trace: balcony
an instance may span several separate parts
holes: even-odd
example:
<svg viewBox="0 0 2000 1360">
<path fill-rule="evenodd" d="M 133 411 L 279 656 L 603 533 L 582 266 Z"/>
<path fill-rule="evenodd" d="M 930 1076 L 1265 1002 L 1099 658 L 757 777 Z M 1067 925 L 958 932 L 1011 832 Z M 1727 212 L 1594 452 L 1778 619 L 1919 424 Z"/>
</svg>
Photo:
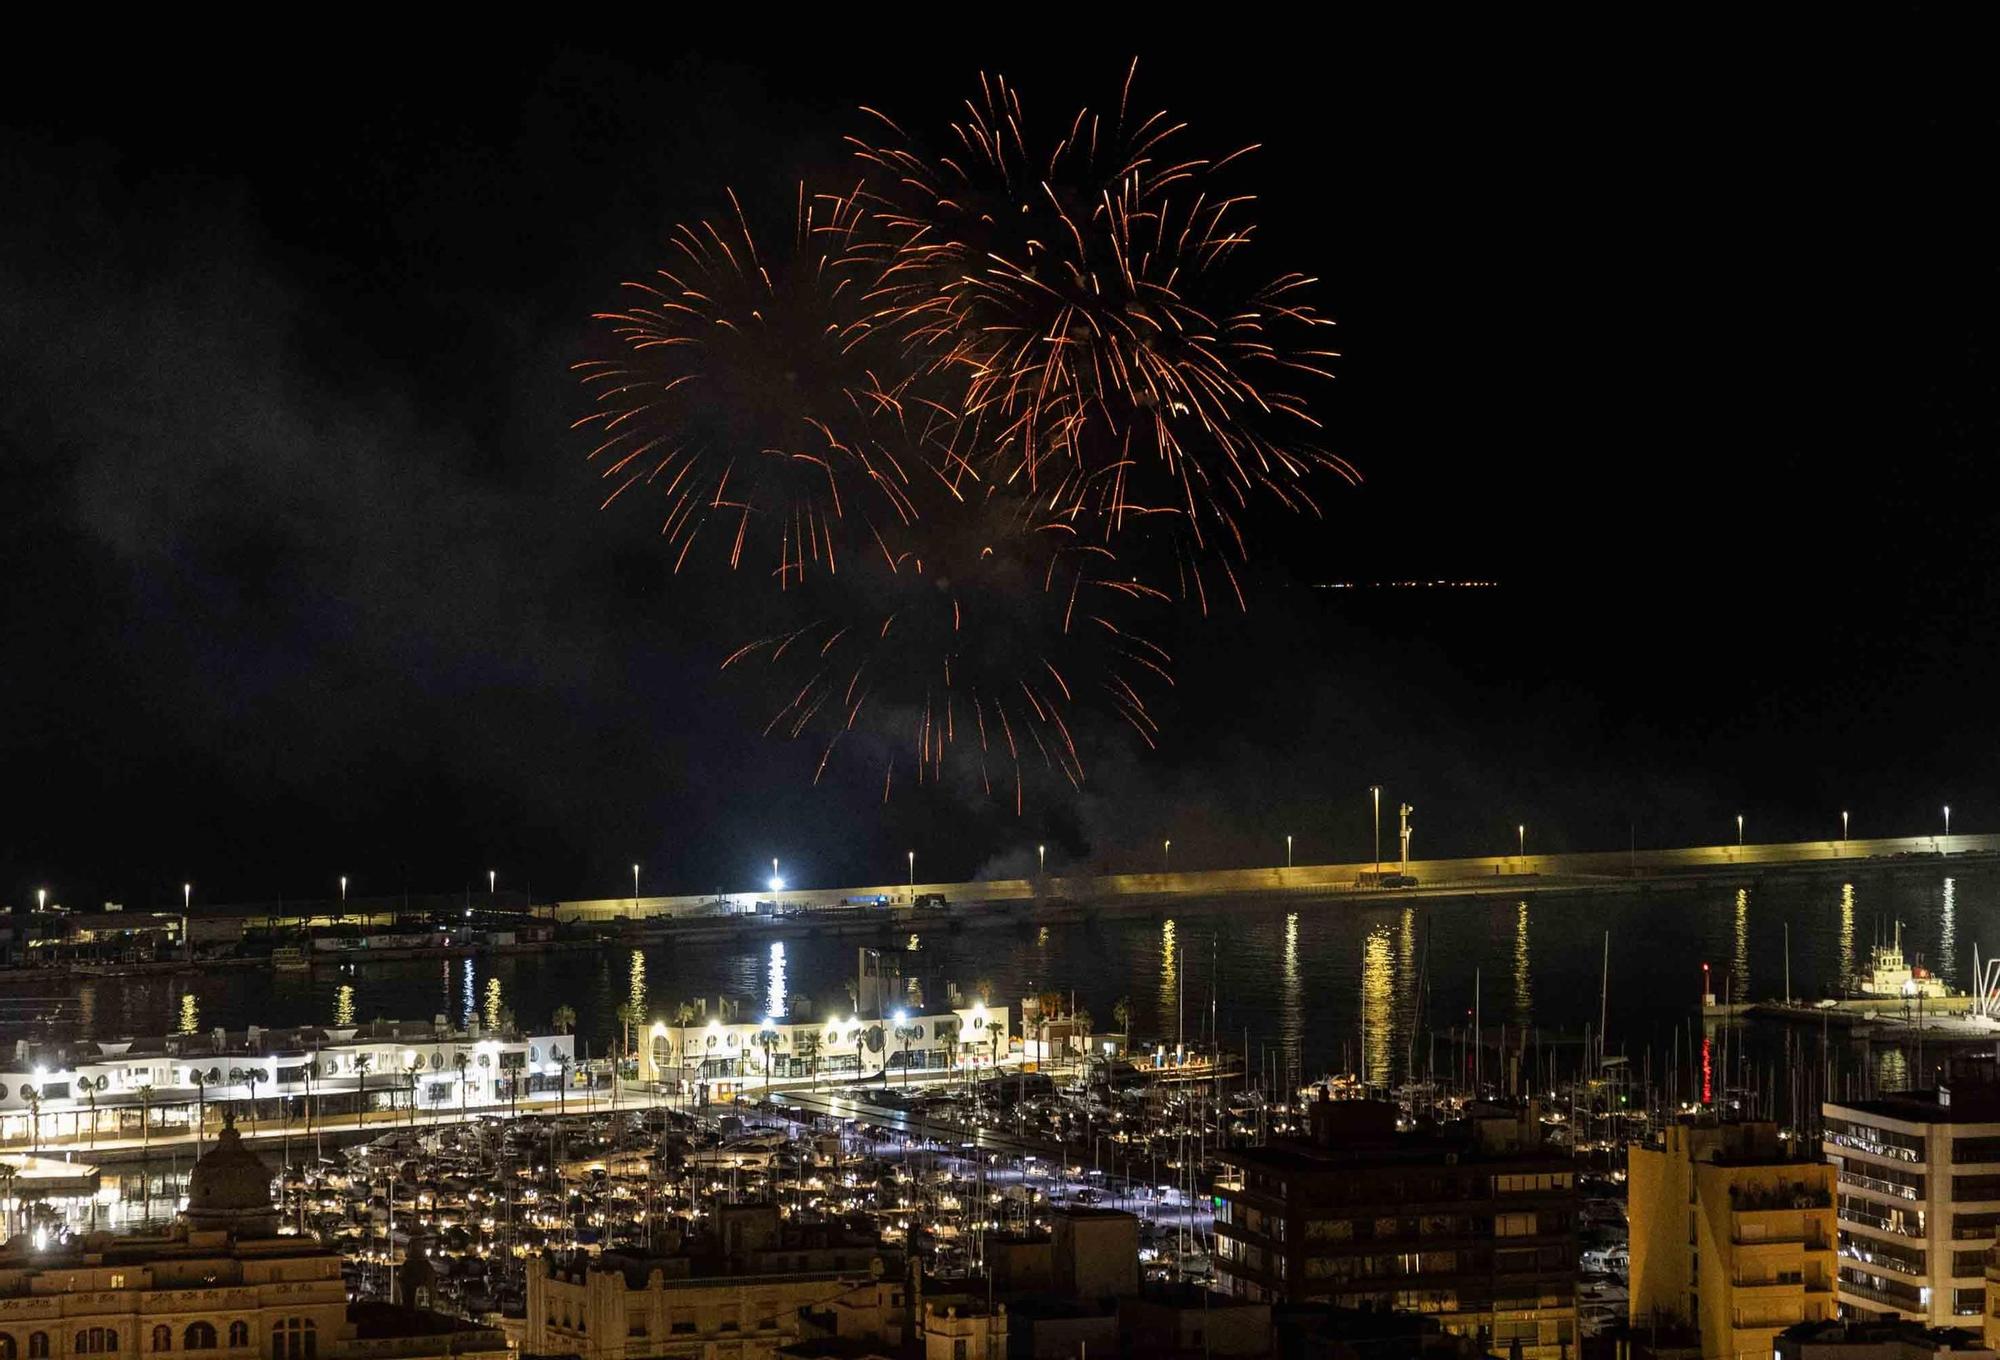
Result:
<svg viewBox="0 0 2000 1360">
<path fill-rule="evenodd" d="M 1916 1187 L 1868 1176 L 1843 1168 L 1838 1177 L 1840 1183 L 1886 1195 L 1914 1201 L 1921 1197 Z"/>
<path fill-rule="evenodd" d="M 1838 1283 L 1838 1290 L 1841 1297 L 1857 1299 L 1884 1308 L 1895 1310 L 1921 1320 L 1929 1317 L 1924 1308 L 1914 1297 L 1889 1294 L 1843 1279 Z"/>
<path fill-rule="evenodd" d="M 1921 1225 L 1914 1222 L 1906 1215 L 1900 1223 L 1887 1215 L 1875 1214 L 1850 1207 L 1844 1207 L 1838 1212 L 1839 1221 L 1844 1224 L 1853 1224 L 1878 1231 L 1892 1233 L 1921 1240 L 1929 1236 Z"/>
</svg>

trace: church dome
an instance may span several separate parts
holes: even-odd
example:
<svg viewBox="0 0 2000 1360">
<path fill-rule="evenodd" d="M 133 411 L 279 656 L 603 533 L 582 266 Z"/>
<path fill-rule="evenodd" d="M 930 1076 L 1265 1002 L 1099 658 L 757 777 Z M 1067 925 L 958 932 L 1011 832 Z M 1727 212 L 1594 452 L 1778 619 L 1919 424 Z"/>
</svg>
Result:
<svg viewBox="0 0 2000 1360">
<path fill-rule="evenodd" d="M 229 1114 L 213 1148 L 196 1162 L 190 1173 L 187 1207 L 183 1215 L 190 1227 L 200 1230 L 225 1229 L 242 1236 L 270 1235 L 276 1229 L 276 1211 L 271 1198 L 272 1171 L 242 1140 Z"/>
</svg>

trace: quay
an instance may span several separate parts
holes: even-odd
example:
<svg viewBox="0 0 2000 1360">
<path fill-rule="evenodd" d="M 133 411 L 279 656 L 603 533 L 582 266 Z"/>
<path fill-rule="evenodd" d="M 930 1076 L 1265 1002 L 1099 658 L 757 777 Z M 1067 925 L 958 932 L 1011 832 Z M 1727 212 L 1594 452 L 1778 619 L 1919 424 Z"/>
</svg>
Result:
<svg viewBox="0 0 2000 1360">
<path fill-rule="evenodd" d="M 1774 874 L 1838 875 L 1856 872 L 2000 863 L 2000 835 L 1960 835 L 1815 841 L 1401 861 L 1391 860 L 1257 868 L 894 884 L 712 895 L 567 899 L 534 905 L 534 915 L 560 923 L 639 922 L 721 935 L 751 927 L 838 930 L 888 911 L 900 922 L 991 920 L 1027 920 L 1038 923 L 1121 910 L 1150 911 L 1188 897 L 1213 899 L 1302 898 L 1353 901 L 1442 897 L 1632 891 L 1710 883 L 1747 883 Z"/>
<path fill-rule="evenodd" d="M 1109 917 L 1166 913 L 1185 901 L 1306 904 L 1326 908 L 1391 901 L 1646 893 L 1700 886 L 1749 886 L 1775 876 L 1839 878 L 2000 864 L 2000 835 L 1952 835 L 1417 860 L 1247 868 L 814 888 L 697 896 L 647 896 L 541 901 L 519 892 L 204 906 L 196 910 L 0 913 L 0 986 L 59 977 L 112 978 L 180 973 L 194 969 L 347 967 L 369 962 L 595 950 L 609 941 L 703 943 L 808 937 L 872 940 L 911 931 L 1080 923 Z"/>
</svg>

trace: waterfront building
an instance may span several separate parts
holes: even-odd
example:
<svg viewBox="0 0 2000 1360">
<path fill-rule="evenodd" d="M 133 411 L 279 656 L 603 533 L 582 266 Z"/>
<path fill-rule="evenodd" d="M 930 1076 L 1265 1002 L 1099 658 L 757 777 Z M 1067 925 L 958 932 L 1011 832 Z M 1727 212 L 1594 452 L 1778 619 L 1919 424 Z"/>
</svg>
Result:
<svg viewBox="0 0 2000 1360">
<path fill-rule="evenodd" d="M 666 1357 L 712 1360 L 774 1360 L 780 1351 L 807 1338 L 830 1353 L 865 1351 L 896 1355 L 902 1346 L 909 1315 L 901 1254 L 876 1243 L 805 1239 L 783 1233 L 776 1208 L 768 1205 L 730 1206 L 718 1213 L 715 1234 L 686 1249 L 655 1256 L 578 1253 L 546 1256 L 528 1275 L 523 1347 L 528 1353 L 576 1355 L 589 1360 Z"/>
<path fill-rule="evenodd" d="M 1798 1159 L 1795 1148 L 1779 1138 L 1775 1123 L 1702 1123 L 1671 1124 L 1662 1146 L 1629 1148 L 1630 1320 L 1636 1334 L 1656 1323 L 1688 1323 L 1699 1331 L 1703 1356 L 1719 1360 L 1762 1360 L 1771 1354 L 1776 1333 L 1801 1322 L 1827 1322 L 1835 1316 L 1836 1246 L 1832 1166 Z"/>
<path fill-rule="evenodd" d="M 2000 1092 L 1992 1056 L 1953 1058 L 1939 1086 L 1850 1102 L 1828 1101 L 1823 1108 L 1824 1150 L 1837 1171 L 1839 1254 L 1838 1298 L 1845 1314 L 1859 1318 L 1905 1318 L 1934 1327 L 1978 1325 L 1986 1309 L 1986 1257 L 2000 1236 Z"/>
<path fill-rule="evenodd" d="M 1232 1172 L 1217 1182 L 1215 1270 L 1219 1289 L 1235 1298 L 1268 1303 L 1321 1302 L 1344 1308 L 1387 1309 L 1433 1315 L 1448 1332 L 1475 1338 L 1503 1355 L 1518 1347 L 1525 1360 L 1560 1360 L 1576 1351 L 1576 1193 L 1571 1159 L 1543 1148 L 1538 1111 L 1477 1107 L 1462 1123 L 1399 1134 L 1394 1107 L 1383 1102 L 1322 1100 L 1310 1107 L 1312 1136 L 1218 1154 Z"/>
<path fill-rule="evenodd" d="M 83 1356 L 129 1357 L 183 1354 L 194 1360 L 504 1360 L 510 1352 L 501 1333 L 420 1310 L 386 1304 L 348 1304 L 339 1255 L 306 1238 L 277 1235 L 269 1168 L 243 1145 L 232 1123 L 226 1122 L 213 1147 L 191 1172 L 187 1210 L 171 1231 L 135 1235 L 89 1234 L 49 1241 L 18 1235 L 0 1250 L 0 1356 L 29 1358 Z"/>
<path fill-rule="evenodd" d="M 1977 1332 L 1963 1329 L 1933 1328 L 1906 1320 L 1802 1323 L 1775 1336 L 1772 1352 L 1773 1360 L 1934 1360 L 1996 1360 L 1996 1352 Z"/>
<path fill-rule="evenodd" d="M 976 1004 L 895 1012 L 878 1019 L 852 1011 L 823 1018 L 766 1017 L 742 1022 L 717 1016 L 685 1023 L 654 1022 L 640 1055 L 639 1076 L 643 1082 L 675 1090 L 706 1089 L 712 1099 L 774 1083 L 821 1079 L 834 1081 L 954 1072 L 968 1074 L 1006 1063 L 1012 1054 L 1007 1007 Z"/>
<path fill-rule="evenodd" d="M 574 1038 L 453 1027 L 440 1017 L 430 1022 L 382 1022 L 362 1027 L 214 1030 L 137 1040 L 17 1043 L 10 1061 L 0 1060 L 0 1146 L 87 1150 L 112 1139 L 140 1143 L 188 1136 L 203 1125 L 214 1128 L 224 1107 L 241 1111 L 253 1133 L 268 1124 L 307 1130 L 315 1121 L 373 1116 L 388 1122 L 398 1113 L 502 1112 L 523 1106 L 558 1106 L 586 1095 L 590 1075 L 577 1070 Z"/>
</svg>

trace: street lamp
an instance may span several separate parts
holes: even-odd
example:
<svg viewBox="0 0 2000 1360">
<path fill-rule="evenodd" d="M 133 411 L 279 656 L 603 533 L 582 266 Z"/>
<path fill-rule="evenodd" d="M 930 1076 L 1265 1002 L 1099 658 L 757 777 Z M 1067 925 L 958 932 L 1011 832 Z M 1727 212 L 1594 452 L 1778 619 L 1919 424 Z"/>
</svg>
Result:
<svg viewBox="0 0 2000 1360">
<path fill-rule="evenodd" d="M 497 874 L 495 870 L 489 869 L 489 896 L 494 895 L 497 891 Z"/>
<path fill-rule="evenodd" d="M 1038 873 L 1044 877 L 1046 874 L 1046 848 L 1045 844 L 1038 844 L 1038 858 L 1039 862 Z"/>
<path fill-rule="evenodd" d="M 1743 815 L 1739 813 L 1736 817 L 1738 832 L 1738 840 L 1739 848 L 1743 847 L 1744 839 L 1744 819 Z"/>
<path fill-rule="evenodd" d="M 1170 857 L 1171 847 L 1171 840 L 1167 839 L 1163 841 L 1163 872 L 1171 873 L 1171 861 Z"/>
<path fill-rule="evenodd" d="M 184 901 L 184 914 L 186 914 L 190 908 L 191 904 L 191 883 L 183 883 Z"/>
<path fill-rule="evenodd" d="M 640 866 L 637 862 L 632 865 L 633 891 L 633 897 L 636 904 L 639 894 L 639 880 Z"/>
<path fill-rule="evenodd" d="M 1380 887 L 1381 866 L 1380 843 L 1380 786 L 1370 786 L 1373 805 L 1374 833 L 1374 851 L 1376 886 Z"/>
<path fill-rule="evenodd" d="M 1525 823 L 1517 824 L 1517 835 L 1518 853 L 1520 857 L 1525 858 Z"/>
<path fill-rule="evenodd" d="M 1286 846 L 1286 867 L 1289 869 L 1293 867 L 1293 834 L 1287 833 L 1285 838 Z"/>
<path fill-rule="evenodd" d="M 907 851 L 909 889 L 912 895 L 914 894 L 914 849 Z"/>
<path fill-rule="evenodd" d="M 1945 804 L 1943 808 L 1944 826 L 1944 833 L 1948 848 L 1950 817 L 1950 806 Z"/>
<path fill-rule="evenodd" d="M 37 897 L 38 901 L 37 912 L 45 912 L 46 908 L 47 888 L 37 888 Z"/>
<path fill-rule="evenodd" d="M 1843 810 L 1841 814 L 1843 827 L 1842 836 L 1842 843 L 1845 844 L 1849 838 L 1849 811 Z"/>
</svg>

